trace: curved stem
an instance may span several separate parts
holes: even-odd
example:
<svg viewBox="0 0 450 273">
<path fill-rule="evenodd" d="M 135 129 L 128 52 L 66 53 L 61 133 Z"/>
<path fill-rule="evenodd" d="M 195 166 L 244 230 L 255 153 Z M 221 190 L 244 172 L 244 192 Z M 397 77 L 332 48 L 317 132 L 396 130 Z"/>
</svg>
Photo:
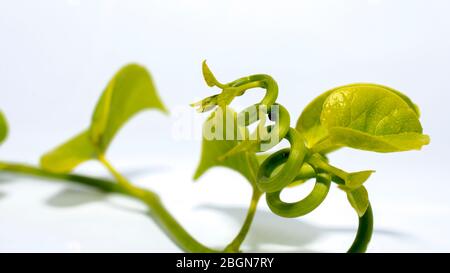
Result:
<svg viewBox="0 0 450 273">
<path fill-rule="evenodd" d="M 373 216 L 372 209 L 370 203 L 364 215 L 359 218 L 359 223 L 357 233 L 353 243 L 352 244 L 348 251 L 348 253 L 364 253 L 366 250 L 372 236 L 373 230 Z"/>
<path fill-rule="evenodd" d="M 235 238 L 233 240 L 224 250 L 226 252 L 239 252 L 240 246 L 241 246 L 249 231 L 252 222 L 255 215 L 258 203 L 259 200 L 262 194 L 259 190 L 255 188 L 253 191 L 251 202 L 245 219 L 243 224 L 239 232 Z"/>
<path fill-rule="evenodd" d="M 183 250 L 187 252 L 200 253 L 209 253 L 220 252 L 219 250 L 215 250 L 208 247 L 202 244 L 195 239 L 189 234 L 169 212 L 165 207 L 161 201 L 158 195 L 154 193 L 149 191 L 145 191 L 146 193 L 143 198 L 138 197 L 146 204 L 151 208 L 150 213 L 153 217 L 156 222 L 162 227 L 161 229 Z"/>
<path fill-rule="evenodd" d="M 255 88 L 262 87 L 264 86 L 264 82 L 260 81 L 254 81 L 252 82 L 251 82 L 241 85 L 237 87 L 236 88 L 240 91 L 247 91 L 249 89 Z"/>
<path fill-rule="evenodd" d="M 103 155 L 99 155 L 98 158 L 101 163 L 107 168 L 121 186 L 126 189 L 129 194 L 139 199 L 149 206 L 151 213 L 157 221 L 157 222 L 171 239 L 179 245 L 183 250 L 191 252 L 218 252 L 203 245 L 194 239 L 177 221 L 168 211 L 164 206 L 156 193 L 135 186 L 116 170 L 112 165 Z"/>
<path fill-rule="evenodd" d="M 183 250 L 193 252 L 219 252 L 205 246 L 197 241 L 187 232 L 165 208 L 157 194 L 150 191 L 138 188 L 132 185 L 109 164 L 110 171 L 114 170 L 113 174 L 118 181 L 119 177 L 125 180 L 118 183 L 112 181 L 79 175 L 54 173 L 40 169 L 35 167 L 22 164 L 17 164 L 0 162 L 0 171 L 26 175 L 35 176 L 53 179 L 72 182 L 93 187 L 106 192 L 111 192 L 123 194 L 141 200 L 150 208 L 150 212 L 156 222 L 163 227 L 166 232 L 177 245 Z M 124 186 L 125 182 L 130 185 Z"/>
<path fill-rule="evenodd" d="M 110 162 L 106 159 L 104 155 L 100 154 L 99 156 L 98 154 L 98 159 L 108 170 L 113 176 L 116 180 L 119 185 L 120 185 L 133 195 L 141 199 L 145 197 L 146 195 L 146 191 L 140 188 L 135 186 L 131 183 L 112 166 Z"/>
<path fill-rule="evenodd" d="M 21 175 L 34 176 L 61 181 L 65 181 L 74 182 L 79 184 L 88 186 L 93 187 L 102 191 L 107 192 L 115 193 L 126 194 L 126 191 L 119 185 L 113 181 L 104 179 L 72 174 L 63 174 L 50 172 L 42 169 L 27 165 L 21 164 L 10 163 L 0 162 L 0 171 L 2 171 Z"/>
<path fill-rule="evenodd" d="M 266 193 L 266 200 L 267 204 L 272 212 L 280 216 L 289 218 L 300 217 L 305 215 L 311 212 L 317 208 L 325 199 L 328 194 L 330 186 L 331 181 L 330 174 L 320 173 L 316 177 L 316 182 L 313 189 L 307 196 L 300 200 L 296 202 L 284 202 L 280 197 L 281 191 L 276 192 L 272 193 Z"/>
</svg>

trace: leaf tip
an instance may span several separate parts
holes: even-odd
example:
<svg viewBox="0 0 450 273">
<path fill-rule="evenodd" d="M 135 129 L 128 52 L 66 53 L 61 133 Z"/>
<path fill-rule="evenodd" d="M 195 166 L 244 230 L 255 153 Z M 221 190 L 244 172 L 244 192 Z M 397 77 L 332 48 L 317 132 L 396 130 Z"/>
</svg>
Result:
<svg viewBox="0 0 450 273">
<path fill-rule="evenodd" d="M 169 112 L 168 108 L 163 105 L 158 109 L 165 115 L 170 115 L 170 110 Z"/>
<path fill-rule="evenodd" d="M 205 169 L 200 166 L 202 165 L 199 165 L 194 174 L 192 178 L 194 182 L 197 182 L 200 177 L 202 176 L 205 171 Z"/>
<path fill-rule="evenodd" d="M 375 173 L 375 170 L 365 170 L 367 171 L 362 171 L 350 173 L 346 181 L 346 186 L 350 188 L 355 188 L 359 187 L 365 182 L 366 182 L 369 177 L 374 173 Z"/>
<path fill-rule="evenodd" d="M 2 111 L 0 111 L 0 143 L 1 143 L 7 138 L 8 132 L 8 125 L 5 117 Z"/>
<path fill-rule="evenodd" d="M 205 81 L 209 87 L 218 86 L 222 86 L 217 80 L 212 72 L 208 66 L 206 62 L 206 60 L 205 59 L 202 63 L 202 73 Z"/>
<path fill-rule="evenodd" d="M 429 135 L 425 135 L 424 133 L 423 138 L 423 145 L 427 145 L 430 144 L 431 140 L 430 136 Z"/>
</svg>

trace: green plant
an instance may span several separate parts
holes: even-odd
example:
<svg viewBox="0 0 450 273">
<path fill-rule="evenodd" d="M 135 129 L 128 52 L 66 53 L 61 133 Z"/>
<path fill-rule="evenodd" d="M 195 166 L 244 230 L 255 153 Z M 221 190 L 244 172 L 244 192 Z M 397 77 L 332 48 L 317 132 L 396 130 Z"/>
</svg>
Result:
<svg viewBox="0 0 450 273">
<path fill-rule="evenodd" d="M 193 178 L 197 179 L 212 167 L 223 166 L 237 171 L 247 179 L 253 190 L 248 212 L 241 229 L 234 239 L 225 248 L 218 250 L 205 246 L 191 236 L 164 207 L 158 195 L 152 191 L 135 186 L 116 170 L 106 157 L 108 147 L 121 127 L 138 112 L 149 109 L 156 109 L 166 113 L 166 109 L 159 98 L 150 75 L 143 67 L 134 64 L 123 67 L 110 81 L 97 104 L 89 128 L 41 157 L 40 167 L 6 162 L 0 162 L 0 171 L 48 178 L 68 182 L 73 182 L 97 188 L 105 192 L 122 194 L 139 200 L 147 205 L 153 218 L 181 249 L 192 252 L 238 252 L 250 228 L 260 198 L 265 194 L 267 204 L 274 213 L 283 217 L 299 217 L 312 211 L 320 205 L 327 195 L 332 181 L 347 194 L 348 200 L 359 216 L 359 225 L 356 237 L 348 252 L 364 252 L 371 238 L 373 221 L 367 190 L 363 184 L 374 171 L 365 171 L 349 173 L 329 164 L 327 153 L 346 147 L 378 152 L 392 152 L 419 149 L 430 142 L 428 136 L 422 134 L 418 108 L 402 93 L 384 86 L 372 84 L 354 84 L 336 88 L 322 94 L 306 107 L 298 120 L 296 128 L 291 128 L 289 112 L 276 102 L 278 91 L 277 83 L 269 76 L 259 74 L 238 79 L 226 84 L 218 82 L 204 61 L 203 74 L 208 85 L 218 87 L 223 91 L 192 105 L 202 112 L 214 110 L 205 123 L 201 160 Z M 71 173 L 75 167 L 88 160 L 96 160 L 103 164 L 115 179 L 110 181 Z M 281 201 L 280 194 L 285 187 L 303 183 L 310 179 L 316 180 L 313 190 L 305 199 L 292 203 Z M 267 91 L 262 101 L 238 113 L 227 106 L 237 97 L 254 88 L 262 88 Z M 287 139 L 291 146 L 271 154 L 264 153 L 279 143 L 283 139 Z M 6 121 L 0 111 L 0 144 L 7 135 Z M 246 126 L 258 122 L 255 132 L 250 133 Z"/>
</svg>

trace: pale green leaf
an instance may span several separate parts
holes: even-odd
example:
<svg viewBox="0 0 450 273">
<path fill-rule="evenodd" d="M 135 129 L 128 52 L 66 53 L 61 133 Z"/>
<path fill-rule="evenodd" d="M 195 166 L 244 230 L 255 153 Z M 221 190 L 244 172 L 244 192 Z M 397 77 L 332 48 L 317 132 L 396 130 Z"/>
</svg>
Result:
<svg viewBox="0 0 450 273">
<path fill-rule="evenodd" d="M 357 149 L 379 152 L 392 152 L 405 151 L 419 149 L 424 145 L 428 145 L 430 141 L 429 136 L 418 133 L 403 133 L 395 135 L 375 136 L 359 131 L 347 128 L 338 127 L 330 129 L 330 140 L 337 145 L 351 147 Z"/>
<path fill-rule="evenodd" d="M 319 151 L 332 150 L 344 146 L 365 150 L 380 152 L 391 152 L 418 149 L 429 142 L 428 136 L 422 134 L 422 129 L 419 119 L 419 109 L 410 99 L 400 92 L 384 86 L 364 83 L 365 84 L 355 84 L 339 87 L 326 92 L 314 100 L 311 104 L 307 106 L 297 122 L 297 129 L 304 134 L 309 146 Z"/>
<path fill-rule="evenodd" d="M 345 181 L 345 186 L 346 186 L 350 188 L 358 188 L 364 184 L 368 179 L 375 171 L 371 170 L 365 170 L 367 171 L 362 171 L 349 173 Z"/>
<path fill-rule="evenodd" d="M 213 109 L 217 106 L 217 100 L 219 95 L 213 95 L 202 100 L 191 104 L 189 105 L 195 108 L 197 112 L 201 113 L 209 111 Z"/>
<path fill-rule="evenodd" d="M 355 189 L 346 191 L 348 200 L 353 208 L 355 209 L 359 217 L 362 217 L 366 211 L 369 205 L 369 200 L 368 193 L 365 187 L 363 186 L 362 186 Z"/>
<path fill-rule="evenodd" d="M 99 101 L 94 112 L 90 129 L 90 136 L 93 142 L 99 147 L 101 152 L 105 152 L 118 130 L 132 117 L 137 113 L 145 109 L 157 109 L 164 112 L 167 112 L 158 95 L 152 79 L 148 71 L 143 67 L 135 64 L 131 64 L 124 67 L 115 75 L 106 88 Z"/>
<path fill-rule="evenodd" d="M 216 111 L 206 120 L 204 127 L 204 134 L 202 144 L 202 150 L 199 164 L 194 175 L 195 180 L 202 176 L 205 172 L 211 168 L 219 166 L 229 168 L 238 172 L 244 176 L 251 184 L 255 183 L 258 161 L 254 153 L 242 152 L 244 153 L 235 154 L 225 158 L 222 156 L 238 144 L 236 138 L 238 131 L 236 127 L 226 127 L 236 123 L 236 113 L 227 107 L 226 115 L 233 118 L 235 122 L 227 122 L 222 116 L 218 116 Z M 222 128 L 220 129 L 214 125 L 217 133 L 215 138 L 205 137 L 205 133 L 208 127 L 208 124 L 220 124 L 215 122 L 223 119 Z M 227 141 L 227 132 L 233 131 L 234 138 L 229 136 Z M 216 136 L 221 136 L 220 139 Z"/>
<path fill-rule="evenodd" d="M 57 172 L 69 172 L 79 164 L 90 159 L 94 159 L 107 151 L 109 145 L 120 128 L 131 118 L 140 111 L 148 109 L 156 109 L 163 112 L 167 112 L 158 95 L 152 79 L 148 71 L 142 66 L 135 64 L 131 64 L 120 69 L 110 81 L 99 100 L 95 109 L 90 127 L 85 131 L 78 135 L 46 154 L 41 159 L 41 164 L 43 168 Z"/>
<path fill-rule="evenodd" d="M 92 159 L 96 157 L 97 153 L 96 148 L 90 140 L 88 131 L 85 131 L 80 134 L 74 137 L 65 143 L 57 147 L 53 150 L 42 156 L 40 161 L 41 167 L 45 169 L 53 172 L 64 173 L 69 172 L 78 165 L 83 162 Z"/>
<path fill-rule="evenodd" d="M 297 122 L 296 127 L 297 130 L 304 135 L 308 146 L 311 147 L 327 136 L 327 129 L 321 125 L 320 121 L 320 117 L 322 110 L 323 104 L 326 99 L 334 90 L 334 89 L 322 94 L 316 98 L 310 103 L 305 107 Z"/>
<path fill-rule="evenodd" d="M 0 144 L 6 139 L 8 132 L 8 127 L 6 119 L 1 111 L 0 112 Z"/>
<path fill-rule="evenodd" d="M 209 68 L 207 64 L 205 59 L 202 64 L 202 73 L 205 81 L 209 87 L 218 86 L 220 86 L 220 84 L 217 80 L 212 72 Z"/>
</svg>

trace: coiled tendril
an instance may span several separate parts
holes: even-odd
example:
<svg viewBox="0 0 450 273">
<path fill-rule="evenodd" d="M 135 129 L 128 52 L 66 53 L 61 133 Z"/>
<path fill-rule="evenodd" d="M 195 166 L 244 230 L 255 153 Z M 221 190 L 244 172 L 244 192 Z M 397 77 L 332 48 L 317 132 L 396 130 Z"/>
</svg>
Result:
<svg viewBox="0 0 450 273">
<path fill-rule="evenodd" d="M 238 113 L 238 120 L 244 120 L 244 128 L 258 121 L 258 127 L 251 135 L 255 141 L 250 137 L 243 140 L 221 158 L 241 152 L 250 151 L 257 153 L 264 152 L 275 146 L 285 139 L 289 142 L 291 148 L 284 148 L 271 154 L 261 163 L 257 174 L 256 185 L 260 191 L 266 193 L 266 201 L 272 212 L 280 216 L 292 218 L 303 216 L 313 211 L 323 202 L 327 195 L 332 181 L 342 185 L 344 180 L 351 176 L 358 176 L 359 173 L 349 174 L 328 164 L 325 156 L 319 153 L 314 153 L 306 146 L 304 137 L 294 128 L 290 127 L 290 116 L 287 110 L 280 104 L 276 103 L 278 92 L 278 86 L 276 82 L 270 75 L 258 74 L 240 78 L 234 81 L 224 84 L 217 81 L 204 62 L 203 65 L 203 73 L 208 86 L 216 86 L 222 89 L 221 93 L 208 97 L 203 100 L 192 105 L 200 112 L 208 111 L 217 107 L 227 107 L 235 97 L 240 96 L 250 89 L 261 88 L 267 92 L 260 102 L 245 109 Z M 304 181 L 315 178 L 315 187 L 306 197 L 296 202 L 284 202 L 280 197 L 281 192 L 284 188 L 297 181 Z M 371 235 L 372 219 L 370 205 L 366 214 L 361 218 L 357 236 L 349 252 L 364 252 Z M 274 124 L 264 126 L 268 117 Z M 255 107 L 258 111 L 248 111 Z M 269 144 L 267 140 L 272 140 Z"/>
</svg>

